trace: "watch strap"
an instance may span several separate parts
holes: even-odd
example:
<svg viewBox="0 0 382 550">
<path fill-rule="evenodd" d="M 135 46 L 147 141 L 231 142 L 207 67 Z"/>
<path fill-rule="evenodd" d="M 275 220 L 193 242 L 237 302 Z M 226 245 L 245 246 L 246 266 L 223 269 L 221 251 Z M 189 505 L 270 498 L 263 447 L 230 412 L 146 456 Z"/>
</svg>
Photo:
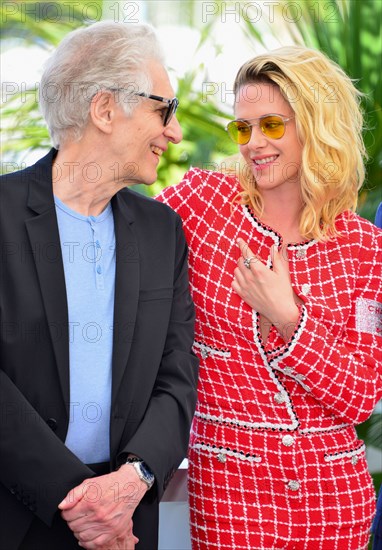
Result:
<svg viewBox="0 0 382 550">
<path fill-rule="evenodd" d="M 132 464 L 138 462 L 143 462 L 141 458 L 137 457 L 127 457 L 124 463 L 124 464 L 128 464 L 130 463 Z"/>
</svg>

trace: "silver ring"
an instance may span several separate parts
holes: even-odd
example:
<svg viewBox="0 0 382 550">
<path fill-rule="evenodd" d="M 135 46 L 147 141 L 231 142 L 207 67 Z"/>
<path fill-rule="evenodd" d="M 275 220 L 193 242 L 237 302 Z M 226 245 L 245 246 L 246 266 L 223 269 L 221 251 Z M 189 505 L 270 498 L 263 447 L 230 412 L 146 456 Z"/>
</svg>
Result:
<svg viewBox="0 0 382 550">
<path fill-rule="evenodd" d="M 253 257 L 245 258 L 244 259 L 244 265 L 247 269 L 251 269 L 250 268 L 251 261 L 255 260 L 256 262 L 256 257 L 252 256 Z"/>
</svg>

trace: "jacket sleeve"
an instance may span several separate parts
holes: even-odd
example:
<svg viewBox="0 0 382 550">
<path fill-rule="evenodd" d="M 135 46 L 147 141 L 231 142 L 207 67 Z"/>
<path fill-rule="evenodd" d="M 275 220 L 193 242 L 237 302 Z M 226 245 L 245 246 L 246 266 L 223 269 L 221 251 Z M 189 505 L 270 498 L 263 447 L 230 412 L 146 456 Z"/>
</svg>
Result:
<svg viewBox="0 0 382 550">
<path fill-rule="evenodd" d="M 150 400 L 143 420 L 123 451 L 137 455 L 145 461 L 154 473 L 156 480 L 157 493 L 159 500 L 177 467 L 187 454 L 190 427 L 196 405 L 198 365 L 198 361 L 192 350 L 194 334 L 194 307 L 189 290 L 187 254 L 187 247 L 179 216 L 177 218 L 173 297 L 169 324 L 162 358 Z"/>
<path fill-rule="evenodd" d="M 194 231 L 198 229 L 207 205 L 212 200 L 216 184 L 216 174 L 206 170 L 202 170 L 198 168 L 191 168 L 184 176 L 181 182 L 176 185 L 166 187 L 155 199 L 166 204 L 179 214 L 183 223 L 183 228 L 189 244 Z"/>
<path fill-rule="evenodd" d="M 353 262 L 358 262 L 359 266 L 355 276 L 355 285 L 351 292 L 352 309 L 343 326 L 338 326 L 329 304 L 321 297 L 317 299 L 301 296 L 304 302 L 296 331 L 288 343 L 280 349 L 271 350 L 268 356 L 269 364 L 274 368 L 295 379 L 308 392 L 324 405 L 334 414 L 346 422 L 353 424 L 361 423 L 369 417 L 382 394 L 382 233 L 376 230 L 366 235 L 362 235 L 357 258 L 353 257 Z M 341 297 L 335 288 L 337 281 L 333 280 L 334 292 L 341 301 Z"/>
<path fill-rule="evenodd" d="M 0 369 L 0 404 L 1 408 L 0 423 L 0 475 L 1 482 L 18 501 L 47 524 L 50 525 L 57 510 L 57 506 L 70 490 L 87 478 L 95 476 L 94 472 L 82 463 L 51 430 L 44 420 L 31 405 L 4 371 Z M 26 440 L 30 442 L 29 446 L 25 445 Z"/>
</svg>

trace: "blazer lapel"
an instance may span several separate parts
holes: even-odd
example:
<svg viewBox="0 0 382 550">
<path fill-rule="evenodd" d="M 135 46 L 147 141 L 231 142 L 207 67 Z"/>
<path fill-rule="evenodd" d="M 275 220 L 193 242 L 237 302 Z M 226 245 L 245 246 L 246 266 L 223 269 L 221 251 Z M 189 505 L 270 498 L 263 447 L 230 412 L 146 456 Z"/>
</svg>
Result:
<svg viewBox="0 0 382 550">
<path fill-rule="evenodd" d="M 117 194 L 112 200 L 116 241 L 116 267 L 114 313 L 113 354 L 112 393 L 112 404 L 116 398 L 127 363 L 133 339 L 139 297 L 140 275 L 139 253 L 137 240 L 133 229 L 134 221 L 131 210 L 123 197 Z"/>
<path fill-rule="evenodd" d="M 52 166 L 55 150 L 51 150 L 49 154 L 36 164 L 29 183 L 28 207 L 37 214 L 25 221 L 35 263 L 51 339 L 58 370 L 63 396 L 67 410 L 69 409 L 69 353 L 68 320 L 66 289 L 62 256 L 52 188 Z"/>
<path fill-rule="evenodd" d="M 29 185 L 28 207 L 36 214 L 25 222 L 32 248 L 45 309 L 64 399 L 67 409 L 69 408 L 69 345 L 68 312 L 64 270 L 52 186 L 52 163 L 56 152 L 53 148 L 49 154 L 36 164 Z M 128 204 L 122 194 L 118 193 L 112 200 L 116 240 L 116 266 L 114 312 L 112 389 L 112 404 L 115 400 L 126 367 L 131 347 L 136 318 L 139 296 L 140 277 L 138 244 L 133 230 L 134 218 Z"/>
</svg>

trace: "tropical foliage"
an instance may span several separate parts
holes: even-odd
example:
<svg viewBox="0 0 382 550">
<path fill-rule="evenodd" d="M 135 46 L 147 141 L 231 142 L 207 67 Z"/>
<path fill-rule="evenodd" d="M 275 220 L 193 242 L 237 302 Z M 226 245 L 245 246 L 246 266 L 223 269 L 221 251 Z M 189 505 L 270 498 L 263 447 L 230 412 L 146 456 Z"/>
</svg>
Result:
<svg viewBox="0 0 382 550">
<path fill-rule="evenodd" d="M 369 154 L 368 177 L 360 195 L 360 214 L 373 220 L 377 205 L 382 199 L 382 114 L 381 107 L 382 89 L 381 68 L 382 44 L 381 38 L 382 14 L 382 3 L 374 0 L 327 0 L 320 2 L 313 0 L 301 0 L 291 3 L 287 0 L 275 3 L 275 19 L 269 21 L 268 32 L 276 36 L 281 43 L 285 38 L 321 49 L 342 66 L 350 76 L 356 80 L 359 89 L 365 93 L 364 104 L 367 126 L 365 130 L 365 139 Z M 184 139 L 180 147 L 170 148 L 160 164 L 158 182 L 148 191 L 154 194 L 165 185 L 177 182 L 190 165 L 214 167 L 221 159 L 234 153 L 236 149 L 229 141 L 224 130 L 226 115 L 212 96 L 206 101 L 199 86 L 195 86 L 196 77 L 205 74 L 207 79 L 207 67 L 200 63 L 178 81 L 178 95 L 181 100 L 179 119 L 183 129 Z M 26 45 L 36 45 L 45 49 L 53 49 L 67 32 L 77 27 L 99 19 L 105 9 L 102 0 L 94 2 L 36 2 L 26 0 L 22 2 L 3 2 L 0 28 L 5 44 L 13 45 L 21 42 Z M 48 134 L 37 108 L 36 91 L 30 94 L 21 89 L 2 104 L 3 135 L 1 152 L 7 160 L 20 160 L 24 152 L 33 149 L 48 149 L 50 143 Z M 214 1 L 215 17 L 200 28 L 200 46 L 213 38 L 215 25 L 229 4 L 237 6 L 236 2 L 224 2 Z M 242 11 L 239 23 L 250 41 L 255 44 L 262 43 L 264 34 Z M 195 2 L 188 0 L 182 3 L 184 13 L 188 23 L 198 23 L 193 6 Z M 215 52 L 219 55 L 218 44 Z"/>
<path fill-rule="evenodd" d="M 28 0 L 21 2 L 2 2 L 1 9 L 0 29 L 3 42 L 2 53 L 11 48 L 21 45 L 25 47 L 37 46 L 42 49 L 50 51 L 56 46 L 68 32 L 84 24 L 85 20 L 94 21 L 102 11 L 102 0 L 98 0 L 87 5 L 85 12 L 80 2 L 36 2 Z M 24 82 L 2 82 L 2 103 L 1 107 L 2 133 L 1 157 L 7 159 L 12 167 L 12 160 L 18 166 L 24 158 L 22 153 L 34 149 L 49 149 L 51 145 L 48 132 L 39 112 L 37 98 L 38 93 L 35 87 L 27 88 Z"/>
</svg>

